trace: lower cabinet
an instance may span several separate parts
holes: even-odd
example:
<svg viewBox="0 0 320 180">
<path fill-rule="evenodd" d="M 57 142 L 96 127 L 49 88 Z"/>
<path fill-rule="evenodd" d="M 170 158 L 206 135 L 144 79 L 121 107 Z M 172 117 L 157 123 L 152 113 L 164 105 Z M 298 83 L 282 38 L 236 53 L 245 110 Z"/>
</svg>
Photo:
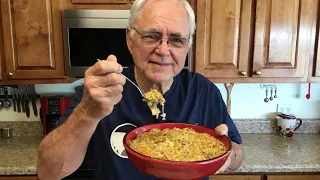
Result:
<svg viewBox="0 0 320 180">
<path fill-rule="evenodd" d="M 214 176 L 210 176 L 209 180 L 262 180 L 262 175 L 212 175 Z"/>
<path fill-rule="evenodd" d="M 320 175 L 267 175 L 267 180 L 318 180 L 320 179 Z"/>
<path fill-rule="evenodd" d="M 286 173 L 280 174 L 266 174 L 263 173 L 259 174 L 250 175 L 246 174 L 240 174 L 220 175 L 214 175 L 210 176 L 209 180 L 320 180 L 320 175 L 319 173 L 309 174 L 284 174 Z"/>
<path fill-rule="evenodd" d="M 38 177 L 34 175 L 32 176 L 0 176 L 0 180 L 38 180 Z"/>
</svg>

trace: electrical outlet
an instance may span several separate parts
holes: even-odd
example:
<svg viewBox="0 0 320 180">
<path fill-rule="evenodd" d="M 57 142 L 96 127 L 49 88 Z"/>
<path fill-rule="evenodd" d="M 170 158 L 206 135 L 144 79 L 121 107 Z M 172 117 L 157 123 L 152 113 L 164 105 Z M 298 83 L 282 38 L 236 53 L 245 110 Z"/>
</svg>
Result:
<svg viewBox="0 0 320 180">
<path fill-rule="evenodd" d="M 280 113 L 280 112 L 286 114 L 290 114 L 291 112 L 291 104 L 278 104 L 277 108 L 277 112 Z"/>
</svg>

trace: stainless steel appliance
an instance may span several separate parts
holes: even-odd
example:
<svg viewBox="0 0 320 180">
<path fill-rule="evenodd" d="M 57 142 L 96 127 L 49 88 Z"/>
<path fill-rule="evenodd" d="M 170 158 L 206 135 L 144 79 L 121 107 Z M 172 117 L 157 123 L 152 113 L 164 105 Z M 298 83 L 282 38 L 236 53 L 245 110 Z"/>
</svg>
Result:
<svg viewBox="0 0 320 180">
<path fill-rule="evenodd" d="M 99 59 L 106 59 L 108 55 L 113 54 L 117 57 L 119 63 L 124 67 L 134 64 L 130 53 L 127 48 L 126 41 L 126 33 L 125 33 L 129 18 L 130 13 L 129 10 L 90 10 L 68 9 L 63 12 L 63 19 L 65 50 L 65 65 L 68 77 L 83 77 L 86 69 L 94 64 Z M 191 56 L 192 49 L 190 49 L 185 64 L 185 68 L 191 69 Z"/>
</svg>

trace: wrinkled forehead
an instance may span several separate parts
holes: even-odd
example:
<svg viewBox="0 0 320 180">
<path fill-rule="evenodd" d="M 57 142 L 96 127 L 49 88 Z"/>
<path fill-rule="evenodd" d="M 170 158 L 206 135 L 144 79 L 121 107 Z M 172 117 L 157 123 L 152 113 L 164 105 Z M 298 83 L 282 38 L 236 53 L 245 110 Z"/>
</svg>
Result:
<svg viewBox="0 0 320 180">
<path fill-rule="evenodd" d="M 146 30 L 150 29 L 154 30 L 158 30 L 164 34 L 181 34 L 182 36 L 186 36 L 190 34 L 190 27 L 187 13 L 185 9 L 182 4 L 177 1 L 171 0 L 165 1 L 152 1 L 146 4 L 145 5 L 142 10 L 141 13 L 136 22 L 136 26 L 141 29 Z"/>
</svg>

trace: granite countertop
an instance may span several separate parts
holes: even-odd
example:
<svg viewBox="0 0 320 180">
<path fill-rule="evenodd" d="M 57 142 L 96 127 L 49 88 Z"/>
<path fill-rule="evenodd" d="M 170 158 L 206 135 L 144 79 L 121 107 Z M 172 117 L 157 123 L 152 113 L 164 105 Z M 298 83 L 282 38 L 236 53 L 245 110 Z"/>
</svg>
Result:
<svg viewBox="0 0 320 180">
<path fill-rule="evenodd" d="M 6 138 L 0 138 L 0 175 L 17 175 L 36 174 L 36 167 L 38 159 L 38 155 L 37 153 L 38 147 L 43 137 L 39 136 L 16 136 L 18 137 Z"/>
<path fill-rule="evenodd" d="M 308 134 L 296 134 L 292 137 L 281 137 L 277 134 L 274 133 L 270 134 L 256 134 L 249 133 L 245 134 L 241 134 L 243 138 L 243 142 L 244 158 L 242 167 L 237 172 L 320 172 L 320 134 L 316 133 Z M 37 149 L 42 137 L 38 136 L 27 137 L 14 137 L 7 139 L 0 139 L 0 175 L 11 175 L 32 174 L 36 174 L 37 154 Z"/>
</svg>

